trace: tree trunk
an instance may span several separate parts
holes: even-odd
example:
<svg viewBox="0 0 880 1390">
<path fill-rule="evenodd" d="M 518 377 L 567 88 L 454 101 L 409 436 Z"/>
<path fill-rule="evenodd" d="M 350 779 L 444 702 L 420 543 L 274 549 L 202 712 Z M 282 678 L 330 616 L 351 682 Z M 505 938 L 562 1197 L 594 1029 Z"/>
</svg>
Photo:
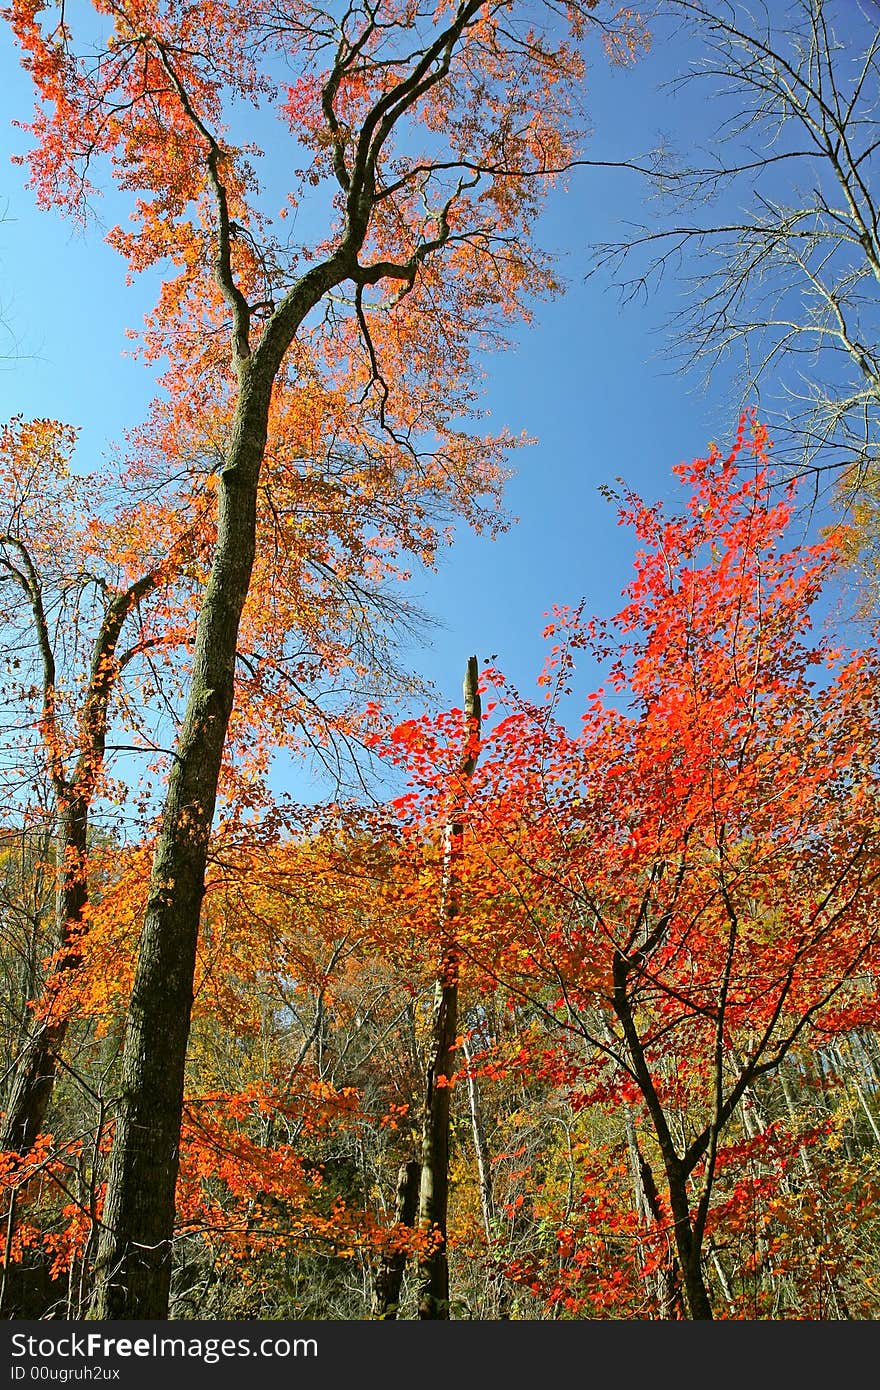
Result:
<svg viewBox="0 0 880 1390">
<path fill-rule="evenodd" d="M 684 1285 L 685 1299 L 689 1320 L 714 1320 L 711 1302 L 702 1269 L 701 1247 L 694 1239 L 692 1222 L 685 1177 L 680 1171 L 671 1170 L 667 1164 L 667 1180 L 674 1225 L 677 1252 Z"/>
<path fill-rule="evenodd" d="M 373 1318 L 381 1320 L 396 1320 L 398 1313 L 401 1287 L 407 1259 L 406 1250 L 389 1252 L 383 1259 L 375 1281 L 372 1311 Z M 418 1208 L 421 1166 L 418 1160 L 411 1160 L 399 1168 L 396 1200 L 395 1219 L 396 1223 L 410 1228 L 414 1226 Z"/>
<path fill-rule="evenodd" d="M 228 464 L 219 481 L 218 538 L 214 562 L 198 622 L 194 663 L 189 699 L 177 747 L 155 855 L 126 1028 L 120 1094 L 96 1270 L 94 1316 L 101 1319 L 166 1319 L 170 1289 L 172 1241 L 186 1055 L 189 1036 L 198 933 L 208 845 L 228 721 L 232 710 L 238 628 L 249 585 L 255 550 L 257 481 L 264 451 L 271 384 L 268 380 L 243 391 Z"/>
<path fill-rule="evenodd" d="M 464 684 L 464 708 L 467 726 L 466 746 L 458 771 L 458 783 L 454 790 L 452 813 L 445 832 L 443 879 L 441 894 L 441 960 L 432 1016 L 432 1059 L 427 1070 L 419 1215 L 419 1229 L 433 1241 L 419 1261 L 419 1319 L 446 1319 L 450 1317 L 447 1248 L 448 1183 L 451 1096 L 456 1070 L 459 960 L 455 937 L 455 925 L 458 914 L 458 867 L 463 829 L 462 818 L 466 796 L 479 752 L 481 704 L 477 687 L 478 665 L 476 656 L 469 659 Z"/>
<path fill-rule="evenodd" d="M 664 1227 L 664 1219 L 658 1191 L 651 1168 L 641 1151 L 630 1106 L 625 1103 L 624 1118 L 635 1202 L 640 1221 L 646 1226 Z M 683 1315 L 680 1272 L 674 1248 L 667 1234 L 668 1254 L 664 1263 L 645 1284 L 649 1294 L 656 1300 L 659 1319 L 664 1320 L 680 1319 Z"/>
<path fill-rule="evenodd" d="M 472 1056 L 466 1038 L 463 1045 L 465 1060 L 468 1065 L 467 1084 L 472 1130 L 477 1166 L 482 1217 L 488 1245 L 491 1247 L 494 1240 L 494 1229 L 495 1213 L 491 1163 L 486 1140 L 481 1101 L 477 1082 L 471 1070 Z"/>
<path fill-rule="evenodd" d="M 419 1225 L 424 1235 L 432 1235 L 433 1244 L 419 1260 L 419 1318 L 424 1319 L 449 1319 L 448 1261 L 446 1248 L 450 1118 L 450 1102 L 456 1067 L 457 1007 L 458 1001 L 457 958 L 448 956 L 444 965 L 450 976 L 446 981 L 442 978 L 436 983 L 433 1019 L 433 1059 L 428 1069 L 423 1137 L 419 1210 Z"/>
<path fill-rule="evenodd" d="M 212 568 L 197 624 L 192 676 L 185 714 L 176 749 L 157 843 L 126 1026 L 120 1092 L 97 1260 L 95 1290 L 90 1316 L 100 1319 L 167 1319 L 180 1136 L 198 935 L 208 849 L 227 728 L 233 704 L 238 630 L 251 579 L 255 550 L 258 482 L 266 445 L 272 387 L 286 352 L 304 318 L 330 288 L 345 279 L 353 266 L 349 249 L 336 252 L 302 278 L 269 323 L 253 356 L 238 347 L 239 395 L 227 458 L 218 481 L 218 533 Z"/>
<path fill-rule="evenodd" d="M 613 974 L 614 983 L 613 1007 L 622 1027 L 634 1074 L 648 1109 L 657 1137 L 665 1174 L 672 1218 L 676 1250 L 683 1284 L 688 1317 L 693 1320 L 713 1319 L 712 1307 L 702 1268 L 702 1241 L 696 1236 L 687 1187 L 689 1170 L 678 1156 L 665 1114 L 652 1079 L 627 993 L 627 983 L 631 962 L 621 951 L 615 951 Z"/>
</svg>

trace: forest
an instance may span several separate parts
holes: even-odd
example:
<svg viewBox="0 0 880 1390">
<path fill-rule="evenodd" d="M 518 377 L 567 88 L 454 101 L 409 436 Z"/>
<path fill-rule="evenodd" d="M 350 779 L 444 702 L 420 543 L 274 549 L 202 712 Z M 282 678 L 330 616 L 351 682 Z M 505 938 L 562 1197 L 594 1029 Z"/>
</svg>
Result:
<svg viewBox="0 0 880 1390">
<path fill-rule="evenodd" d="M 105 244 L 152 306 L 126 323 L 131 363 L 150 399 L 100 461 L 79 446 L 93 420 L 22 409 L 14 351 L 3 374 L 0 468 L 0 1315 L 3 1320 L 872 1320 L 880 1315 L 880 345 L 880 202 L 880 10 L 872 0 L 660 0 L 645 9 L 578 0 L 7 0 L 1 19 L 30 98 L 6 114 L 20 143 L 5 216 L 60 221 Z M 413 576 L 455 566 L 465 532 L 490 570 L 526 439 L 485 408 L 486 385 L 514 342 L 525 361 L 542 311 L 568 291 L 547 227 L 563 219 L 571 276 L 604 286 L 605 304 L 665 303 L 664 349 L 718 401 L 715 432 L 693 456 L 667 455 L 639 474 L 603 453 L 601 499 L 579 519 L 583 550 L 605 552 L 614 604 L 547 592 L 532 683 L 507 657 L 468 644 L 449 678 L 461 697 L 444 705 L 418 661 L 432 634 Z M 671 63 L 671 97 L 709 114 L 685 149 L 652 139 L 622 155 L 589 116 L 592 72 L 626 68 L 635 85 L 659 49 Z M 641 191 L 644 221 L 594 236 L 564 200 L 608 169 Z M 563 509 L 577 505 L 550 473 L 541 483 Z M 653 411 L 636 380 L 627 387 L 633 415 Z"/>
</svg>

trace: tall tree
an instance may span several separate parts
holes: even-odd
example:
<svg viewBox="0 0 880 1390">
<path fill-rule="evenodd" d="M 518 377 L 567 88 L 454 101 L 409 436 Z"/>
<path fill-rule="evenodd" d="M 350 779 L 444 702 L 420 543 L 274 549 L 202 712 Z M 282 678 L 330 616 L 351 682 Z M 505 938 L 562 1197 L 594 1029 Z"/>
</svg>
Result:
<svg viewBox="0 0 880 1390">
<path fill-rule="evenodd" d="M 429 559 L 438 540 L 424 501 L 439 497 L 476 520 L 481 499 L 496 488 L 504 443 L 462 433 L 455 418 L 473 411 L 473 352 L 499 339 L 531 294 L 552 288 L 552 275 L 530 238 L 544 189 L 577 152 L 583 42 L 594 27 L 594 0 L 522 11 L 514 3 L 352 6 L 338 17 L 306 2 L 279 14 L 274 4 L 97 4 L 97 52 L 83 54 L 65 8 L 15 0 L 8 13 L 43 105 L 33 124 L 32 180 L 42 202 L 82 208 L 88 169 L 110 154 L 121 186 L 135 193 L 135 229 L 111 234 L 136 267 L 169 261 L 180 273 L 166 281 L 145 345 L 173 364 L 166 383 L 190 408 L 210 395 L 229 404 L 217 465 L 217 546 L 198 620 L 188 700 L 170 775 L 130 1005 L 94 1312 L 101 1317 L 163 1317 L 167 1310 L 184 1071 L 206 856 L 235 684 L 238 633 L 254 567 L 261 480 L 275 401 L 301 399 L 329 361 L 338 389 L 370 437 L 364 483 L 385 486 L 389 512 L 412 518 L 404 543 Z M 247 124 L 236 143 L 223 127 L 247 104 L 272 103 L 287 140 L 283 167 L 302 166 L 287 200 L 324 218 L 310 251 L 278 237 L 259 194 Z M 333 461 L 333 434 L 312 441 L 318 470 Z"/>
<path fill-rule="evenodd" d="M 874 980 L 880 947 L 880 859 L 876 827 L 877 656 L 843 651 L 811 630 L 811 616 L 836 558 L 833 543 L 784 549 L 794 499 L 773 500 L 762 429 L 755 429 L 753 466 L 742 463 L 743 433 L 727 459 L 716 453 L 675 470 L 689 497 L 677 516 L 626 491 L 619 500 L 621 522 L 633 527 L 639 546 L 626 606 L 607 623 L 558 610 L 547 629 L 555 644 L 541 681 L 549 697 L 537 705 L 507 691 L 511 712 L 486 734 L 469 810 L 476 832 L 465 847 L 468 897 L 459 947 L 473 978 L 503 983 L 513 998 L 529 999 L 560 1038 L 556 1062 L 542 1037 L 538 1065 L 585 1104 L 639 1105 L 631 1118 L 642 1130 L 639 1182 L 651 1195 L 652 1219 L 646 1238 L 659 1248 L 672 1236 L 689 1318 L 714 1316 L 704 1265 L 720 1171 L 733 1159 L 725 1149 L 727 1128 L 753 1089 L 814 1035 L 824 1040 L 878 1022 Z M 401 726 L 395 738 L 425 790 L 401 803 L 416 843 L 438 816 L 437 768 L 448 758 L 448 723 Z M 557 714 L 574 692 L 574 654 L 583 649 L 607 675 L 607 685 L 585 698 L 579 732 L 570 734 Z M 770 1128 L 751 1139 L 776 1164 Z"/>
</svg>

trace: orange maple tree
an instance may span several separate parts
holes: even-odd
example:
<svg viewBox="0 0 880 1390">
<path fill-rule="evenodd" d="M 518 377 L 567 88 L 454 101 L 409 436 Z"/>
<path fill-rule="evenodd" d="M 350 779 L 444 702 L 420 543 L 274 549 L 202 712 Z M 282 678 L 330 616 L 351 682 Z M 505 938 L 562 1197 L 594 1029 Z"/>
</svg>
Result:
<svg viewBox="0 0 880 1390">
<path fill-rule="evenodd" d="M 621 26 L 601 19 L 594 0 L 572 0 L 522 13 L 516 3 L 384 4 L 334 14 L 304 2 L 280 12 L 266 0 L 232 4 L 95 0 L 91 37 L 80 39 L 67 9 L 37 0 L 15 0 L 6 10 L 42 105 L 32 123 L 31 180 L 40 201 L 79 212 L 103 155 L 133 202 L 133 225 L 110 236 L 135 269 L 159 264 L 168 273 L 142 343 L 149 359 L 167 358 L 172 419 L 199 430 L 215 421 L 217 542 L 197 625 L 187 703 L 174 753 L 135 973 L 97 1279 L 96 1310 L 102 1317 L 166 1315 L 184 1073 L 206 856 L 235 689 L 237 643 L 258 557 L 259 513 L 273 479 L 292 484 L 296 460 L 331 478 L 343 459 L 346 495 L 373 499 L 379 536 L 430 559 L 442 534 L 432 516 L 438 505 L 477 520 L 497 488 L 507 442 L 464 427 L 475 410 L 476 353 L 498 343 L 535 294 L 552 290 L 554 276 L 531 236 L 545 190 L 579 156 L 584 43 L 602 27 L 613 41 Z M 279 193 L 271 165 L 261 179 L 247 108 L 267 108 L 277 118 L 270 144 L 285 169 Z M 314 391 L 336 400 L 329 416 L 310 410 Z M 623 14 L 623 43 L 635 43 L 633 23 Z M 296 229 L 287 237 L 277 204 Z"/>
</svg>

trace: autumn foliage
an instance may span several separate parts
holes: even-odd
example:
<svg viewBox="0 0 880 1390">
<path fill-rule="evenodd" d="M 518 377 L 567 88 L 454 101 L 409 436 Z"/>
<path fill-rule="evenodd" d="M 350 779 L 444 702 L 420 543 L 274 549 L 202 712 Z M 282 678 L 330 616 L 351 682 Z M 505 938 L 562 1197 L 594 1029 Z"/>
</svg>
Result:
<svg viewBox="0 0 880 1390">
<path fill-rule="evenodd" d="M 871 1316 L 856 1232 L 870 1216 L 877 1175 L 857 1115 L 876 1131 L 872 1076 L 877 1009 L 876 658 L 836 642 L 820 603 L 838 554 L 833 535 L 816 545 L 786 544 L 796 499 L 772 475 L 764 429 L 743 420 L 734 448 L 674 469 L 682 507 L 650 505 L 621 485 L 613 500 L 636 545 L 633 577 L 613 618 L 588 620 L 582 609 L 553 609 L 544 633 L 551 647 L 533 700 L 518 694 L 495 668 L 482 671 L 483 723 L 477 758 L 462 781 L 468 730 L 460 710 L 393 723 L 376 703 L 365 708 L 366 742 L 410 783 L 383 811 L 345 804 L 300 809 L 249 796 L 213 833 L 200 941 L 178 1187 L 179 1317 L 203 1307 L 189 1285 L 208 1260 L 224 1288 L 243 1261 L 250 1272 L 237 1296 L 243 1309 L 302 1255 L 335 1272 L 352 1260 L 376 1268 L 393 1250 L 416 1262 L 421 1237 L 374 1201 L 396 1162 L 419 1150 L 421 1041 L 437 967 L 454 950 L 463 1002 L 453 1112 L 494 1115 L 490 1194 L 455 1163 L 448 1242 L 453 1278 L 484 1280 L 497 1303 L 587 1317 L 773 1316 Z M 37 1260 L 85 1298 L 114 1120 L 94 1071 L 125 1009 L 151 851 L 145 844 L 94 850 L 77 967 L 55 983 L 51 1008 L 76 1019 L 77 1075 L 91 1097 L 79 1121 L 6 1162 L 4 1184 L 18 1212 L 9 1257 L 23 1269 Z M 444 919 L 449 817 L 456 814 L 456 917 Z M 356 1176 L 368 1152 L 378 1189 Z"/>
<path fill-rule="evenodd" d="M 394 644 L 415 618 L 403 595 L 412 566 L 433 566 L 458 522 L 495 534 L 514 438 L 482 421 L 481 365 L 559 284 L 536 235 L 547 194 L 584 157 L 586 60 L 594 39 L 627 61 L 646 41 L 639 17 L 588 1 L 536 6 L 527 21 L 509 1 L 354 6 L 335 16 L 303 3 L 93 3 L 86 17 L 42 0 L 11 0 L 6 13 L 38 100 L 23 157 L 38 204 L 80 219 L 111 180 L 129 217 L 109 234 L 132 274 L 157 273 L 158 302 L 133 340 L 159 385 L 146 419 L 128 431 L 114 479 L 72 467 L 76 430 L 57 421 L 14 419 L 0 433 L 0 593 L 11 788 L 0 832 L 0 967 L 4 982 L 3 1307 L 17 1317 L 399 1317 L 744 1318 L 877 1316 L 880 1047 L 878 1029 L 877 654 L 836 637 L 827 595 L 847 535 L 794 543 L 796 491 L 773 473 L 766 430 L 744 417 L 731 447 L 672 470 L 679 500 L 664 508 L 619 485 L 607 495 L 636 549 L 622 608 L 606 619 L 563 605 L 547 613 L 548 658 L 529 697 L 492 665 L 468 664 L 465 708 L 400 718 L 412 688 Z M 276 791 L 278 766 L 305 756 L 339 773 L 334 799 L 303 807 Z M 372 762 L 398 785 L 387 802 L 343 795 L 341 774 Z"/>
<path fill-rule="evenodd" d="M 835 559 L 834 542 L 784 549 L 793 498 L 772 489 L 763 430 L 744 429 L 727 459 L 716 453 L 674 471 L 688 495 L 682 514 L 669 514 L 623 489 L 618 500 L 620 522 L 632 527 L 639 547 L 625 607 L 609 621 L 587 620 L 581 611 L 555 610 L 545 634 L 554 643 L 539 682 L 546 694 L 538 703 L 520 698 L 494 670 L 486 674 L 491 718 L 467 806 L 460 949 L 475 997 L 500 990 L 515 1008 L 528 1002 L 542 1022 L 537 1055 L 528 1040 L 514 1058 L 564 1088 L 577 1108 L 611 1106 L 628 1118 L 630 1152 L 649 1225 L 646 1246 L 668 1245 L 673 1291 L 696 1317 L 706 1295 L 699 1269 L 705 1243 L 736 1207 L 720 1196 L 742 1146 L 728 1138 L 732 1119 L 784 1064 L 798 1065 L 802 1053 L 877 1024 L 876 670 L 873 654 L 847 652 L 812 628 L 814 610 Z M 383 746 L 409 769 L 414 788 L 396 801 L 408 872 L 391 886 L 399 909 L 428 936 L 426 880 L 437 874 L 437 840 L 454 763 L 455 713 L 396 726 Z M 769 1124 L 747 1150 L 771 1187 L 798 1162 L 805 1137 L 787 1141 Z M 585 1258 L 580 1220 L 558 1236 L 574 1264 L 562 1287 L 575 1303 L 608 1297 L 604 1278 L 571 1294 L 569 1282 Z M 565 721 L 575 700 L 575 655 L 599 668 L 604 684 L 584 698 L 576 733 Z M 501 1072 L 512 1064 L 508 1048 L 498 1049 Z"/>
<path fill-rule="evenodd" d="M 272 5 L 94 6 L 91 28 L 60 9 L 24 0 L 6 11 L 40 104 L 28 127 L 31 183 L 39 203 L 82 216 L 97 168 L 106 168 L 132 209 L 130 224 L 109 234 L 134 271 L 161 267 L 159 300 L 140 342 L 146 361 L 168 364 L 148 430 L 161 454 L 216 491 L 216 539 L 204 581 L 145 907 L 123 1052 L 124 1083 L 116 1120 L 94 1297 L 97 1316 L 165 1316 L 168 1305 L 183 1089 L 209 839 L 223 780 L 243 735 L 267 722 L 277 745 L 289 744 L 289 728 L 315 709 L 315 678 L 374 673 L 385 665 L 373 634 L 389 610 L 378 587 L 409 555 L 431 564 L 451 516 L 483 526 L 496 506 L 509 437 L 485 437 L 476 426 L 476 355 L 503 342 L 509 325 L 528 317 L 533 297 L 555 289 L 550 264 L 532 235 L 548 188 L 568 170 L 584 138 L 579 96 L 586 40 L 596 28 L 636 43 L 630 16 L 593 21 L 594 2 L 543 8 L 525 30 L 472 0 L 433 9 L 392 5 L 331 16 L 304 5 L 280 15 Z M 282 193 L 240 114 L 244 106 L 270 111 L 284 151 Z M 291 210 L 320 218 L 303 247 L 283 234 Z M 255 747 L 256 776 L 269 754 Z"/>
</svg>

